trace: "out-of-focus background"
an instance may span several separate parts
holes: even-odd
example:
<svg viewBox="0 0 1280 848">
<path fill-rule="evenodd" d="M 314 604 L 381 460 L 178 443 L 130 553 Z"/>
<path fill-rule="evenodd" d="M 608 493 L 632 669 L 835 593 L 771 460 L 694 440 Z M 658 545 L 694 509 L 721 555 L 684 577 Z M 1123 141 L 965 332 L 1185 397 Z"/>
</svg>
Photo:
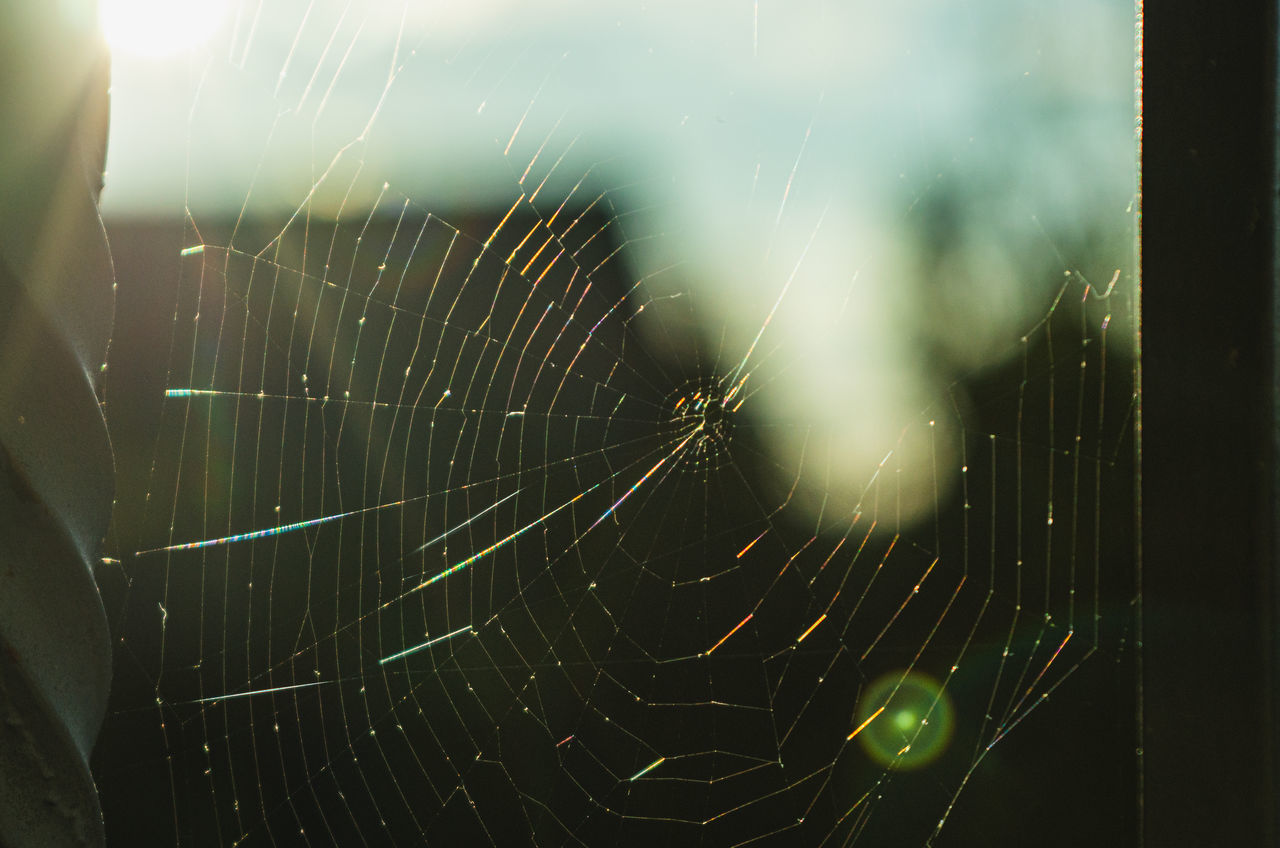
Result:
<svg viewBox="0 0 1280 848">
<path fill-rule="evenodd" d="M 1104 1 L 1033 4 L 516 3 L 102 4 L 114 52 L 111 131 L 103 205 L 120 289 L 105 403 L 118 459 L 117 517 L 100 577 L 117 641 L 117 684 L 96 763 L 110 839 L 215 844 L 415 843 L 423 838 L 540 842 L 730 844 L 769 834 L 786 843 L 923 844 L 941 823 L 950 844 L 1105 843 L 1133 828 L 1132 477 L 1134 182 L 1132 8 Z M 934 757 L 909 759 L 921 718 L 874 689 L 881 678 L 934 692 L 912 708 L 951 729 Z M 904 723 L 876 755 L 870 742 L 884 697 Z"/>
<path fill-rule="evenodd" d="M 843 451 L 821 458 L 826 485 L 853 501 L 904 416 L 918 411 L 959 373 L 996 363 L 1013 351 L 1008 339 L 1043 314 L 1065 269 L 1104 288 L 1132 257 L 1131 202 L 1134 191 L 1132 11 L 1126 3 L 838 4 L 513 4 L 308 4 L 294 8 L 226 1 L 206 4 L 105 4 L 105 25 L 116 46 L 106 215 L 115 220 L 189 217 L 194 224 L 368 207 L 383 182 L 444 218 L 510 208 L 521 173 L 533 160 L 541 198 L 565 198 L 587 176 L 587 190 L 607 188 L 627 268 L 657 300 L 692 289 L 696 308 L 651 306 L 639 329 L 661 343 L 745 352 L 767 315 L 772 316 L 766 344 L 803 363 L 766 388 L 755 404 L 771 417 L 818 416 L 852 436 Z M 775 449 L 796 462 L 802 446 L 784 438 Z M 682 321 L 678 342 L 660 327 Z M 368 177 L 351 193 L 356 170 Z"/>
</svg>

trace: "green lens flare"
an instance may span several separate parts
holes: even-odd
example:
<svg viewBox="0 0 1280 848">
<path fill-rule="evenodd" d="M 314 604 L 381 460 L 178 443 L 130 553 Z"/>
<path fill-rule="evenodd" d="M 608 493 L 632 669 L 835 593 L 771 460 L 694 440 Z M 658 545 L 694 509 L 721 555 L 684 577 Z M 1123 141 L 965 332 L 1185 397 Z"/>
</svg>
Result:
<svg viewBox="0 0 1280 848">
<path fill-rule="evenodd" d="M 937 759 L 948 747 L 954 726 L 954 712 L 950 699 L 935 680 L 923 674 L 897 671 L 882 675 L 863 691 L 855 715 L 855 735 L 868 755 L 878 764 L 903 769 L 916 769 L 927 765 Z"/>
</svg>

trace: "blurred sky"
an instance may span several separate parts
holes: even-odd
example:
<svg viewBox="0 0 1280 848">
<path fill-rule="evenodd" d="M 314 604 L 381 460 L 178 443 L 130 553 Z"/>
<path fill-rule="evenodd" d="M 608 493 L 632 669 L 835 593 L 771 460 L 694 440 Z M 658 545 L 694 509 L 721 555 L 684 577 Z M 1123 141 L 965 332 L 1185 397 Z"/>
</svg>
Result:
<svg viewBox="0 0 1280 848">
<path fill-rule="evenodd" d="M 1045 308 L 1066 273 L 1078 272 L 1097 285 L 1132 270 L 1131 198 L 1134 191 L 1132 6 L 1117 0 L 870 3 L 774 2 L 503 2 L 345 3 L 326 0 L 309 4 L 234 3 L 150 41 L 135 24 L 116 52 L 105 214 L 205 220 L 306 209 L 322 215 L 367 204 L 383 181 L 438 215 L 508 208 L 531 161 L 544 198 L 566 195 L 584 176 L 609 195 L 628 243 L 627 261 L 654 296 L 698 292 L 700 333 L 736 363 L 755 341 L 801 364 L 760 396 L 759 409 L 774 417 L 802 416 L 846 430 L 849 454 L 822 460 L 855 496 L 884 449 L 955 371 L 991 364 Z M 798 462 L 799 442 L 777 448 Z"/>
<path fill-rule="evenodd" d="M 555 126 L 559 145 L 579 139 L 562 170 L 566 183 L 598 160 L 624 158 L 631 167 L 748 191 L 753 184 L 773 212 L 781 200 L 773 183 L 788 176 L 807 128 L 814 125 L 797 178 L 822 184 L 823 192 L 896 186 L 903 172 L 947 162 L 971 139 L 993 156 L 998 134 L 1029 130 L 1032 123 L 1067 133 L 992 166 L 1042 172 L 1066 148 L 1124 168 L 1123 117 L 1131 102 L 1131 10 L 1122 2 L 989 3 L 675 3 L 500 2 L 346 3 L 329 1 L 308 4 L 189 4 L 199 13 L 191 23 L 153 36 L 170 54 L 148 55 L 156 46 L 135 31 L 115 56 L 107 213 L 126 214 L 166 209 L 186 191 L 211 209 L 238 210 L 274 127 L 272 145 L 286 151 L 261 177 L 273 188 L 310 175 L 341 147 L 364 135 L 366 163 L 399 179 L 404 190 L 438 203 L 472 205 L 500 194 L 510 176 L 488 172 L 487 159 L 523 116 L 534 137 Z M 255 200 L 266 207 L 297 202 L 266 189 Z M 1081 181 L 1063 173 L 1057 189 L 1075 194 Z"/>
</svg>

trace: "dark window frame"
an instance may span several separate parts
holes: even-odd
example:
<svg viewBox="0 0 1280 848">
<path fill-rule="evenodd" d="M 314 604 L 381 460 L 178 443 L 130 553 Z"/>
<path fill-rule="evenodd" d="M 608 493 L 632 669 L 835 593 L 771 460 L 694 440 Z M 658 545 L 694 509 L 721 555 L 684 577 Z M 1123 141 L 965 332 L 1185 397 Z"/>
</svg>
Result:
<svg viewBox="0 0 1280 848">
<path fill-rule="evenodd" d="M 1275 561 L 1277 531 L 1276 286 L 1276 3 L 1262 2 L 1228 6 L 1190 2 L 1154 5 L 1145 24 L 1141 242 L 1142 264 L 1141 585 L 1144 647 L 1140 674 L 1143 733 L 1142 842 L 1147 845 L 1275 846 L 1278 832 L 1276 662 L 1278 601 Z"/>
</svg>

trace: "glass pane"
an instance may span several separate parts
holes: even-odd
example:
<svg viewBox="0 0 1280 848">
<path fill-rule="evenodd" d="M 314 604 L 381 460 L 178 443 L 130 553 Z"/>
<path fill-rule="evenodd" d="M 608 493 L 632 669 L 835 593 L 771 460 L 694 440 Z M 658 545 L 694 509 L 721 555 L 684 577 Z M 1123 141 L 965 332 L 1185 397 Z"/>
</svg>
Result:
<svg viewBox="0 0 1280 848">
<path fill-rule="evenodd" d="M 107 401 L 121 483 L 104 587 L 119 643 L 116 688 L 96 763 L 109 839 L 210 844 L 745 844 L 1024 844 L 1049 820 L 1065 842 L 1113 844 L 1136 829 L 1134 637 L 1135 180 L 1132 5 L 1063 3 L 634 3 L 232 4 L 183 23 L 156 11 L 118 28 L 105 208 L 121 285 Z"/>
</svg>

